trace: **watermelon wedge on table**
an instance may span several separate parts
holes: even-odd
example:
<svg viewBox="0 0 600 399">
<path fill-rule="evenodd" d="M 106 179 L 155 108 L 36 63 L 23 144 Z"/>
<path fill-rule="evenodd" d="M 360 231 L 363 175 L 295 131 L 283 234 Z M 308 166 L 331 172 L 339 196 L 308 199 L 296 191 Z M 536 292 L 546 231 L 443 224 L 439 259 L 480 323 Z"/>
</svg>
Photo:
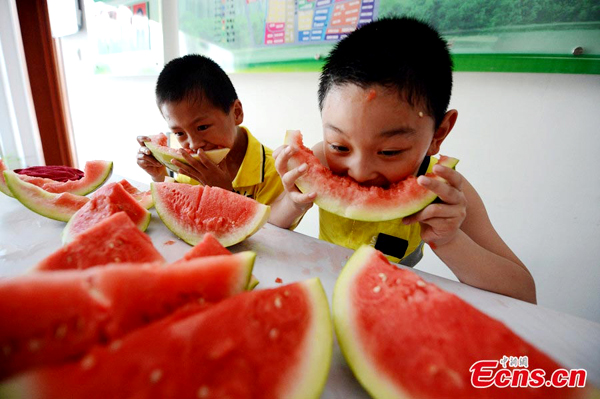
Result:
<svg viewBox="0 0 600 399">
<path fill-rule="evenodd" d="M 12 193 L 6 184 L 5 179 L 3 173 L 4 171 L 9 170 L 4 163 L 2 159 L 0 159 L 0 192 L 10 197 L 13 197 Z"/>
<path fill-rule="evenodd" d="M 33 370 L 3 384 L 0 392 L 15 398 L 52 398 L 67 397 L 71 399 L 142 398 L 287 398 L 307 399 L 318 398 L 325 384 L 332 355 L 332 333 L 327 299 L 319 281 L 315 279 L 274 289 L 243 293 L 218 303 L 201 312 L 179 320 L 163 320 L 125 336 L 116 348 L 96 347 L 85 356 L 82 361 L 57 367 Z"/>
<path fill-rule="evenodd" d="M 218 240 L 210 233 L 206 233 L 201 241 L 197 244 L 179 260 L 170 265 L 175 265 L 199 257 L 221 255 L 231 255 L 232 253 L 220 244 Z M 259 284 L 259 280 L 252 274 L 248 286 L 248 290 L 252 290 Z"/>
<path fill-rule="evenodd" d="M 157 213 L 167 227 L 175 234 L 190 245 L 195 245 L 204 237 L 205 233 L 212 233 L 223 246 L 227 247 L 242 241 L 256 232 L 267 222 L 271 208 L 252 199 L 220 188 L 214 187 L 176 183 L 151 183 L 151 189 Z"/>
<path fill-rule="evenodd" d="M 0 379 L 33 367 L 60 363 L 80 357 L 95 344 L 105 344 L 118 338 L 135 329 L 166 316 L 178 308 L 192 302 L 213 303 L 246 290 L 255 258 L 253 252 L 244 252 L 235 255 L 198 258 L 175 266 L 161 267 L 156 264 L 130 264 L 108 265 L 80 271 L 72 270 L 47 273 L 35 273 L 0 281 L 0 320 L 7 321 L 0 329 L 0 344 L 2 360 L 0 364 Z"/>
<path fill-rule="evenodd" d="M 288 168 L 295 168 L 306 162 L 308 170 L 296 181 L 296 185 L 304 193 L 316 193 L 315 203 L 321 208 L 327 211 L 344 217 L 361 221 L 383 221 L 397 219 L 416 213 L 431 203 L 437 198 L 436 194 L 418 184 L 416 176 L 410 176 L 385 188 L 373 186 L 364 186 L 348 176 L 335 175 L 331 170 L 322 165 L 310 149 L 304 146 L 300 131 L 291 130 L 286 132 L 285 144 L 297 149 L 288 162 Z M 454 158 L 442 156 L 437 164 L 454 169 L 459 160 Z M 430 172 L 427 176 L 435 180 L 446 181 Z"/>
<path fill-rule="evenodd" d="M 63 182 L 41 177 L 35 177 L 24 175 L 18 175 L 22 180 L 40 187 L 48 192 L 57 193 L 69 192 L 69 193 L 83 196 L 92 192 L 101 186 L 110 176 L 112 172 L 113 163 L 109 161 L 96 160 L 86 162 L 84 169 L 84 177 L 78 180 L 72 180 Z"/>
<path fill-rule="evenodd" d="M 79 234 L 108 217 L 118 212 L 124 211 L 141 231 L 145 231 L 150 221 L 151 215 L 149 211 L 142 206 L 118 183 L 110 183 L 100 189 L 92 196 L 90 201 L 86 204 L 73 215 L 65 227 L 62 235 L 63 243 L 67 243 L 71 241 Z"/>
<path fill-rule="evenodd" d="M 500 361 L 504 356 L 528 357 L 528 370 L 543 369 L 548 378 L 554 371 L 563 367 L 517 335 L 500 322 L 489 317 L 461 299 L 423 280 L 416 273 L 391 265 L 382 253 L 369 246 L 363 246 L 354 253 L 338 277 L 333 293 L 333 318 L 339 345 L 355 376 L 373 398 L 416 398 L 420 399 L 447 398 L 582 398 L 589 394 L 588 389 L 578 389 L 538 387 L 500 388 L 494 386 L 483 389 L 473 388 L 471 381 L 471 367 L 480 360 Z"/>
<path fill-rule="evenodd" d="M 73 194 L 67 192 L 63 193 L 51 193 L 37 186 L 20 179 L 15 172 L 6 170 L 3 174 L 6 184 L 13 196 L 29 209 L 38 214 L 56 220 L 66 222 L 84 205 L 90 200 L 87 197 Z"/>
<path fill-rule="evenodd" d="M 138 263 L 155 262 L 162 263 L 166 261 L 153 245 L 150 237 L 138 229 L 125 212 L 118 212 L 101 221 L 78 235 L 70 242 L 38 263 L 32 270 L 37 271 L 45 271 L 69 269 L 86 269 L 93 266 L 115 263 Z"/>
<path fill-rule="evenodd" d="M 139 190 L 125 179 L 118 182 L 120 183 L 127 192 L 135 198 L 144 208 L 148 209 L 152 208 L 154 204 L 150 190 L 144 191 Z"/>
</svg>

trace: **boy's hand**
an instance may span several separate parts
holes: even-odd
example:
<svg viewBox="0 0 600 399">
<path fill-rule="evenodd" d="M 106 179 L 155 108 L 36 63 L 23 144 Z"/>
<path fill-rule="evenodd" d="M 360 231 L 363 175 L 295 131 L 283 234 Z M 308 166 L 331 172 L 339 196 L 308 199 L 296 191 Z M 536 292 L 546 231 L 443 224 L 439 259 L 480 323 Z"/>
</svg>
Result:
<svg viewBox="0 0 600 399">
<path fill-rule="evenodd" d="M 295 185 L 296 180 L 300 177 L 307 171 L 308 167 L 305 163 L 291 170 L 288 170 L 288 161 L 296 151 L 296 149 L 290 146 L 285 145 L 279 147 L 272 153 L 275 161 L 275 166 L 278 173 L 281 176 L 284 189 L 293 206 L 298 210 L 304 212 L 311 207 L 316 197 L 316 193 L 302 193 Z"/>
<path fill-rule="evenodd" d="M 178 172 L 194 179 L 206 186 L 210 186 L 219 187 L 231 191 L 233 190 L 232 183 L 233 178 L 230 175 L 226 167 L 226 163 L 224 160 L 218 165 L 214 164 L 206 155 L 203 150 L 199 149 L 197 151 L 199 159 L 195 158 L 184 149 L 180 149 L 179 152 L 189 165 L 187 165 L 174 159 L 170 161 L 179 168 Z"/>
<path fill-rule="evenodd" d="M 432 170 L 436 175 L 445 179 L 447 183 L 429 178 L 425 176 L 420 176 L 417 181 L 422 186 L 436 193 L 443 203 L 437 203 L 431 204 L 419 212 L 403 219 L 403 224 L 412 224 L 418 222 L 421 224 L 421 238 L 434 249 L 440 246 L 447 244 L 455 238 L 466 216 L 466 208 L 467 204 L 465 196 L 462 190 L 462 186 L 463 178 L 461 174 L 450 168 L 439 165 L 435 165 Z"/>
<path fill-rule="evenodd" d="M 146 136 L 138 136 L 137 140 L 140 145 L 137 156 L 137 164 L 147 173 L 152 177 L 153 181 L 162 182 L 167 174 L 166 167 L 154 158 L 150 150 L 145 146 L 144 142 L 150 141 L 150 138 Z"/>
</svg>

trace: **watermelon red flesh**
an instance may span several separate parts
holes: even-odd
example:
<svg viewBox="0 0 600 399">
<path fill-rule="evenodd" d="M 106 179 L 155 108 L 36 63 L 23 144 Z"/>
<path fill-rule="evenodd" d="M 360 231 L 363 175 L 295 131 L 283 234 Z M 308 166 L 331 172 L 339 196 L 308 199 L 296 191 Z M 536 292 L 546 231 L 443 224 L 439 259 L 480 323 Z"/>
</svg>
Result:
<svg viewBox="0 0 600 399">
<path fill-rule="evenodd" d="M 120 183 L 127 192 L 135 198 L 144 208 L 148 209 L 152 208 L 153 204 L 152 196 L 150 190 L 144 191 L 139 190 L 125 179 L 118 182 Z"/>
<path fill-rule="evenodd" d="M 40 262 L 33 269 L 37 271 L 45 271 L 69 269 L 84 269 L 94 266 L 111 263 L 130 262 L 135 263 L 156 262 L 163 263 L 164 259 L 153 245 L 151 239 L 137 228 L 125 212 L 119 212 L 94 225 L 75 237 L 73 241 L 64 246 Z"/>
<path fill-rule="evenodd" d="M 254 200 L 232 192 L 216 187 L 206 187 L 175 183 L 151 183 L 151 189 L 157 213 L 168 228 L 175 234 L 189 244 L 195 245 L 209 232 L 215 236 L 223 246 L 227 247 L 240 242 L 260 229 L 268 219 L 271 208 Z"/>
<path fill-rule="evenodd" d="M 553 371 L 562 367 L 543 353 L 522 339 L 500 322 L 486 315 L 454 295 L 444 291 L 433 284 L 425 282 L 412 271 L 400 269 L 390 264 L 382 253 L 369 246 L 363 246 L 351 257 L 336 282 L 333 298 L 333 313 L 335 327 L 341 349 L 357 378 L 374 398 L 392 397 L 429 398 L 507 398 L 507 390 L 495 387 L 480 389 L 472 387 L 470 368 L 475 362 L 482 360 L 499 360 L 505 356 L 529 356 L 529 370 L 544 369 L 548 378 Z M 510 389 L 510 398 L 571 398 L 580 397 L 581 390 L 551 389 L 544 387 Z"/>
<path fill-rule="evenodd" d="M 206 233 L 201 241 L 189 251 L 179 260 L 170 265 L 175 265 L 199 257 L 221 255 L 231 255 L 232 253 L 220 244 L 218 240 L 210 233 Z M 259 284 L 259 280 L 253 275 L 251 275 L 247 289 L 252 290 Z"/>
<path fill-rule="evenodd" d="M 113 162 L 97 160 L 86 162 L 84 169 L 84 177 L 78 180 L 73 180 L 65 182 L 56 181 L 51 179 L 38 177 L 33 177 L 25 175 L 18 175 L 22 180 L 40 187 L 49 192 L 56 193 L 69 192 L 78 195 L 86 195 L 92 192 L 102 185 L 110 176 L 112 170 Z"/>
<path fill-rule="evenodd" d="M 331 358 L 332 337 L 327 300 L 318 279 L 273 289 L 249 292 L 227 299 L 201 312 L 174 322 L 161 321 L 124 337 L 116 348 L 96 347 L 80 362 L 53 368 L 38 369 L 25 374 L 3 386 L 4 392 L 10 392 L 16 397 L 56 398 L 61 397 L 93 399 L 98 398 L 242 398 L 318 398 L 324 386 Z"/>
<path fill-rule="evenodd" d="M 61 221 L 68 222 L 72 215 L 89 201 L 89 198 L 69 193 L 62 193 L 58 194 L 48 192 L 37 186 L 23 181 L 15 172 L 6 170 L 3 173 L 7 186 L 15 198 L 32 211 L 49 218 Z"/>
<path fill-rule="evenodd" d="M 418 184 L 416 176 L 410 176 L 386 188 L 372 186 L 368 187 L 359 184 L 350 177 L 336 175 L 320 163 L 311 150 L 303 145 L 302 137 L 299 131 L 288 131 L 284 143 L 298 149 L 287 164 L 290 169 L 306 163 L 309 169 L 296 181 L 296 185 L 303 193 L 314 192 L 318 195 L 314 201 L 318 206 L 329 212 L 348 218 L 363 221 L 381 221 L 397 219 L 416 213 L 435 200 L 437 195 Z M 458 159 L 441 156 L 438 164 L 452 168 L 458 163 Z M 444 180 L 431 172 L 426 175 L 437 180 Z"/>
<path fill-rule="evenodd" d="M 124 211 L 141 231 L 145 231 L 150 221 L 150 212 L 139 204 L 119 183 L 110 183 L 99 190 L 92 196 L 91 200 L 72 216 L 65 228 L 63 232 L 63 243 L 71 242 L 75 236 L 79 234 L 108 217 L 118 212 Z"/>
<path fill-rule="evenodd" d="M 254 253 L 245 252 L 232 256 L 199 258 L 178 266 L 160 267 L 156 264 L 129 264 L 111 265 L 80 271 L 57 271 L 50 273 L 35 273 L 0 282 L 0 320 L 11 320 L 0 329 L 0 344 L 3 360 L 0 364 L 0 379 L 32 367 L 61 363 L 82 355 L 94 345 L 112 341 L 135 329 L 167 315 L 176 309 L 191 302 L 213 303 L 245 290 L 248 283 L 254 260 Z"/>
</svg>

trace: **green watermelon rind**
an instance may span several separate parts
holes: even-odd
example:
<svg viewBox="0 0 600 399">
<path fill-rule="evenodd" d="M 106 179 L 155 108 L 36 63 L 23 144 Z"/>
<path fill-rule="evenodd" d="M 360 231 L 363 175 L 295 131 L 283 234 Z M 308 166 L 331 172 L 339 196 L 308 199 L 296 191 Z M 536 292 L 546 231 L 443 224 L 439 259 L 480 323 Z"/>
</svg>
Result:
<svg viewBox="0 0 600 399">
<path fill-rule="evenodd" d="M 178 172 L 179 168 L 172 164 L 170 160 L 175 159 L 184 164 L 189 164 L 181 155 L 168 152 L 161 149 L 162 146 L 152 142 L 144 142 L 145 146 L 149 149 L 156 160 L 174 172 Z M 210 160 L 215 164 L 219 164 L 226 156 L 229 153 L 230 149 L 226 148 L 211 150 L 204 152 Z M 191 156 L 198 159 L 198 155 L 194 154 Z M 177 151 L 169 147 L 167 147 L 171 150 Z"/>
<path fill-rule="evenodd" d="M 304 376 L 295 386 L 289 387 L 281 397 L 292 399 L 304 399 L 319 398 L 325 386 L 330 368 L 333 350 L 333 330 L 331 321 L 329 303 L 326 294 L 320 281 L 318 278 L 314 278 L 301 283 L 308 292 L 307 297 L 312 301 L 309 307 L 314 311 L 313 323 L 305 341 L 306 348 L 302 351 L 302 359 L 304 364 L 300 365 L 297 371 L 300 375 Z"/>
<path fill-rule="evenodd" d="M 438 196 L 433 192 L 427 189 L 421 197 L 413 198 L 408 202 L 400 204 L 387 200 L 382 200 L 380 204 L 375 205 L 376 201 L 370 201 L 372 205 L 356 202 L 350 202 L 333 196 L 327 193 L 327 188 L 323 185 L 319 183 L 318 179 L 311 178 L 310 165 L 308 171 L 296 181 L 296 185 L 301 192 L 306 193 L 315 192 L 317 195 L 314 201 L 319 207 L 329 212 L 343 217 L 360 221 L 377 222 L 399 219 L 413 214 L 421 210 L 433 202 Z M 454 169 L 460 160 L 450 157 L 443 157 L 437 164 Z M 288 131 L 285 138 L 285 145 L 294 146 L 297 139 L 298 131 Z M 292 157 L 288 163 L 289 169 L 294 168 L 300 165 L 299 161 Z M 431 176 L 434 180 L 445 181 L 444 179 L 438 176 Z M 355 184 L 359 183 L 351 182 Z"/>
<path fill-rule="evenodd" d="M 16 173 L 6 169 L 3 173 L 7 186 L 13 195 L 12 196 L 18 200 L 26 207 L 36 213 L 45 217 L 59 221 L 68 222 L 73 215 L 77 212 L 79 208 L 90 200 L 86 197 L 68 193 L 62 193 L 58 194 L 48 192 L 37 186 L 20 179 Z M 50 201 L 62 195 L 69 195 L 82 202 L 78 208 L 61 208 L 53 205 Z"/>
<path fill-rule="evenodd" d="M 7 170 L 3 163 L 1 159 L 0 160 L 0 192 L 10 197 L 14 197 L 12 193 L 6 184 L 4 176 L 2 172 Z"/>
<path fill-rule="evenodd" d="M 223 247 L 228 247 L 236 244 L 255 234 L 268 220 L 270 213 L 270 206 L 258 203 L 259 210 L 250 221 L 246 222 L 245 228 L 239 228 L 226 235 L 221 235 L 217 232 L 211 231 Z M 156 183 L 151 183 L 151 190 L 154 201 L 154 207 L 157 213 L 160 218 L 170 231 L 187 243 L 193 246 L 199 243 L 206 232 L 195 234 L 189 231 L 186 227 L 179 224 L 176 215 L 171 215 L 166 209 L 156 188 Z"/>
<path fill-rule="evenodd" d="M 383 373 L 376 368 L 375 364 L 369 362 L 366 351 L 357 344 L 360 340 L 353 327 L 352 319 L 351 290 L 354 280 L 367 260 L 371 258 L 377 250 L 368 245 L 364 245 L 355 251 L 344 267 L 337 279 L 334 288 L 332 302 L 334 326 L 339 345 L 343 355 L 360 384 L 366 389 L 374 399 L 387 398 L 410 399 L 410 395 L 403 391 L 399 391 L 397 386 L 391 381 L 385 378 Z"/>
</svg>

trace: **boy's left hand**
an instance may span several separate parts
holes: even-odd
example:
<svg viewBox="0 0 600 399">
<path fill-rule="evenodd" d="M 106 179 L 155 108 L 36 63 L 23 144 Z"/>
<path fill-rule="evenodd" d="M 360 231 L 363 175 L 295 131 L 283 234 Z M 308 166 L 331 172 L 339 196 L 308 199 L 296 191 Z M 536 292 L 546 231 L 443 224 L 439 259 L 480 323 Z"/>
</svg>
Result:
<svg viewBox="0 0 600 399">
<path fill-rule="evenodd" d="M 440 181 L 424 176 L 420 176 L 417 181 L 422 186 L 436 193 L 443 203 L 437 203 L 431 204 L 419 212 L 403 219 L 403 224 L 412 224 L 418 222 L 421 224 L 421 238 L 434 249 L 437 247 L 447 244 L 455 238 L 466 216 L 466 210 L 467 204 L 465 196 L 462 190 L 462 186 L 463 178 L 461 174 L 450 168 L 439 165 L 433 166 L 433 173 L 446 180 L 446 182 Z"/>
<path fill-rule="evenodd" d="M 225 160 L 221 161 L 219 165 L 214 164 L 201 149 L 197 151 L 199 159 L 195 159 L 186 151 L 180 148 L 179 152 L 189 165 L 184 164 L 174 159 L 171 162 L 179 168 L 178 172 L 194 179 L 204 185 L 209 186 L 219 187 L 230 191 L 233 190 L 232 183 L 232 179 L 229 174 L 227 169 Z"/>
</svg>

